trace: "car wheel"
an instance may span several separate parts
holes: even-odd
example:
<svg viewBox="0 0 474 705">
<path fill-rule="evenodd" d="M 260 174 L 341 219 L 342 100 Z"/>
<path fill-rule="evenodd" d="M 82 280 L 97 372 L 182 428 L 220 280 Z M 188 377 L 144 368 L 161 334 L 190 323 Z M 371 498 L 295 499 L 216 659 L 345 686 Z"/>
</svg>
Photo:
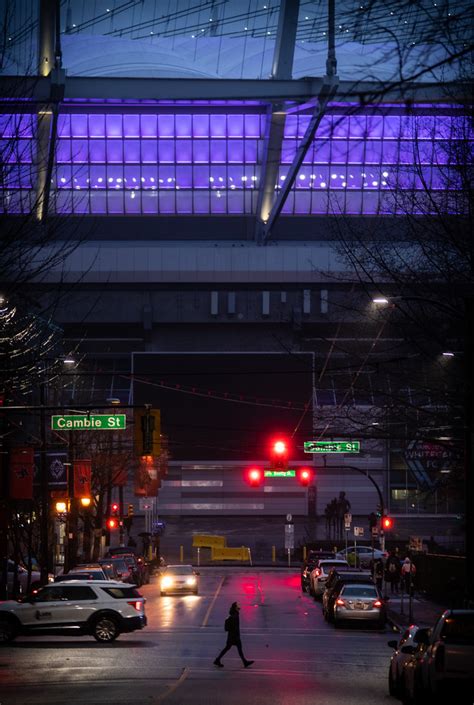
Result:
<svg viewBox="0 0 474 705">
<path fill-rule="evenodd" d="M 396 681 L 393 677 L 392 671 L 393 670 L 389 669 L 388 683 L 388 687 L 390 696 L 397 697 L 399 696 L 399 688 Z"/>
<path fill-rule="evenodd" d="M 18 631 L 15 625 L 11 621 L 7 620 L 0 620 L 0 645 L 9 643 L 15 639 L 17 635 Z"/>
<path fill-rule="evenodd" d="M 96 640 L 103 643 L 112 642 L 118 637 L 120 632 L 117 620 L 113 617 L 108 615 L 102 615 L 94 622 L 93 631 L 93 635 Z"/>
</svg>

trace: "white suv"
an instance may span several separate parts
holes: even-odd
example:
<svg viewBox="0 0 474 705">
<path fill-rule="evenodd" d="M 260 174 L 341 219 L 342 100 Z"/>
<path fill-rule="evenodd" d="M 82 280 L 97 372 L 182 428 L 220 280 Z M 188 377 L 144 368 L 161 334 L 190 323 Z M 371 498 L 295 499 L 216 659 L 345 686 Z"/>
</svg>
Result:
<svg viewBox="0 0 474 705">
<path fill-rule="evenodd" d="M 12 601 L 0 602 L 0 644 L 12 641 L 17 635 L 72 634 L 81 635 L 90 634 L 99 642 L 110 642 L 115 640 L 120 633 L 141 629 L 146 626 L 145 601 L 135 586 L 108 580 L 73 580 L 48 585 L 38 589 L 37 593 L 26 598 L 20 602 Z"/>
</svg>

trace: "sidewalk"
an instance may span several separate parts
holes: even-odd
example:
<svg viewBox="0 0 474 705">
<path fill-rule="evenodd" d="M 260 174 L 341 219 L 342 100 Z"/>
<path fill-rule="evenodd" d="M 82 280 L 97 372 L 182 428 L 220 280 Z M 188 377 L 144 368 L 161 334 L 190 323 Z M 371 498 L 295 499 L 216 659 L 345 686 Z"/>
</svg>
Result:
<svg viewBox="0 0 474 705">
<path fill-rule="evenodd" d="M 410 615 L 410 602 L 408 597 L 405 593 L 404 595 L 387 595 L 387 620 L 392 626 L 401 631 L 410 624 L 416 624 L 422 627 L 430 627 L 434 625 L 438 618 L 444 611 L 447 607 L 429 600 L 421 595 L 416 595 L 412 598 L 411 611 Z"/>
</svg>

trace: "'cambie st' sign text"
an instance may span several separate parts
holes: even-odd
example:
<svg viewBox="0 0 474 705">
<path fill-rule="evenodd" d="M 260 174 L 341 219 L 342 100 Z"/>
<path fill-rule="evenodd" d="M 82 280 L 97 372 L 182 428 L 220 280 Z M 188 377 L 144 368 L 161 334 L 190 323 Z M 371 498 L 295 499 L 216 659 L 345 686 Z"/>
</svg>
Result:
<svg viewBox="0 0 474 705">
<path fill-rule="evenodd" d="M 126 428 L 126 414 L 108 415 L 94 415 L 53 415 L 51 418 L 51 430 L 122 430 Z"/>
</svg>

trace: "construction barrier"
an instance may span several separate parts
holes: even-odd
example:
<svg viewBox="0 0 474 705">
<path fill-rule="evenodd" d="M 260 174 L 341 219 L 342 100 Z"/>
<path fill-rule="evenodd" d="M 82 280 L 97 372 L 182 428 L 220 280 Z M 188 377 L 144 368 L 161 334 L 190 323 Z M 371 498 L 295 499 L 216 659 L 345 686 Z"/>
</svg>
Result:
<svg viewBox="0 0 474 705">
<path fill-rule="evenodd" d="M 193 547 L 220 548 L 224 548 L 226 545 L 226 538 L 222 536 L 212 535 L 197 535 L 197 534 L 193 536 Z"/>
<path fill-rule="evenodd" d="M 212 547 L 211 552 L 211 560 L 218 560 L 216 561 L 225 560 L 250 561 L 250 549 L 243 546 L 239 548 L 217 547 Z"/>
</svg>

